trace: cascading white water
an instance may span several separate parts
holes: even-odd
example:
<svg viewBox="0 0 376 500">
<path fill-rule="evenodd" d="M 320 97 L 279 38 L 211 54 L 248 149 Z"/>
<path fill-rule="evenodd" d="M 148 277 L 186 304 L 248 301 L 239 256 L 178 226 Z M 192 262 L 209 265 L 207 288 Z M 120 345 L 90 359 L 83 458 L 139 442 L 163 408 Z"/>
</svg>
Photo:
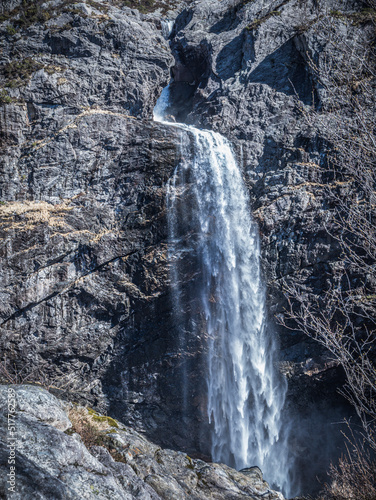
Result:
<svg viewBox="0 0 376 500">
<path fill-rule="evenodd" d="M 172 31 L 174 23 L 174 20 L 173 20 L 166 19 L 161 21 L 162 34 L 166 40 L 167 39 L 168 39 Z"/>
<path fill-rule="evenodd" d="M 276 347 L 273 335 L 266 326 L 265 293 L 260 274 L 260 249 L 257 225 L 252 219 L 246 190 L 243 179 L 230 146 L 226 139 L 217 133 L 180 124 L 168 123 L 190 134 L 192 144 L 183 151 L 184 165 L 178 167 L 169 186 L 168 206 L 170 222 L 170 235 L 172 242 L 176 236 L 176 217 L 173 213 L 184 196 L 182 171 L 189 169 L 190 182 L 194 185 L 194 207 L 189 214 L 199 232 L 195 250 L 201 264 L 201 280 L 198 291 L 205 320 L 209 343 L 207 362 L 208 416 L 213 428 L 212 443 L 212 460 L 223 462 L 238 469 L 258 465 L 262 470 L 267 481 L 288 493 L 287 452 L 281 441 L 281 411 L 285 401 L 286 386 L 279 376 L 274 366 L 276 359 Z M 164 111 L 168 103 L 169 91 L 167 87 L 162 93 L 154 112 L 154 120 L 164 122 Z"/>
</svg>

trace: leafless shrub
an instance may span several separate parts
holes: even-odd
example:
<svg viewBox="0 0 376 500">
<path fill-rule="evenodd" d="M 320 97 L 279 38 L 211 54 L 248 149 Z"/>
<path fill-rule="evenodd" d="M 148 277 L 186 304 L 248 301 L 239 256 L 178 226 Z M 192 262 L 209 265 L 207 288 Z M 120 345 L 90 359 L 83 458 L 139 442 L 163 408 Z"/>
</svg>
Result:
<svg viewBox="0 0 376 500">
<path fill-rule="evenodd" d="M 375 462 L 366 457 L 364 450 L 352 450 L 351 454 L 346 457 L 342 457 L 336 467 L 332 466 L 330 470 L 330 474 L 332 482 L 327 488 L 324 498 L 340 500 L 376 500 L 376 467 Z"/>
<path fill-rule="evenodd" d="M 76 373 L 57 374 L 53 376 L 43 370 L 43 366 L 41 367 L 30 368 L 30 366 L 26 364 L 21 368 L 15 363 L 11 363 L 5 356 L 4 360 L 0 361 L 0 383 L 16 385 L 25 384 L 39 385 L 48 391 L 55 390 L 66 392 L 79 392 L 84 383 L 80 378 L 80 374 Z"/>
<path fill-rule="evenodd" d="M 331 483 L 326 485 L 324 491 L 316 500 L 376 500 L 376 463 L 371 457 L 368 448 L 364 446 L 364 443 L 358 443 L 353 434 L 351 429 L 349 429 L 351 439 L 347 438 L 348 444 L 347 455 L 340 458 L 337 466 L 332 465 L 330 471 Z"/>
<path fill-rule="evenodd" d="M 307 57 L 321 96 L 321 107 L 304 110 L 308 125 L 318 129 L 325 140 L 333 146 L 327 158 L 328 171 L 337 182 L 328 185 L 325 195 L 333 208 L 330 221 L 326 229 L 341 249 L 341 258 L 334 266 L 330 287 L 320 296 L 314 296 L 308 288 L 285 282 L 285 290 L 290 306 L 284 321 L 286 326 L 300 330 L 323 345 L 343 368 L 346 376 L 346 382 L 341 392 L 355 408 L 362 424 L 361 437 L 351 434 L 348 438 L 348 454 L 340 460 L 338 466 L 332 466 L 330 473 L 332 482 L 326 489 L 321 500 L 371 500 L 376 498 L 376 464 L 371 454 L 376 452 L 376 345 L 376 90 L 375 53 L 374 49 L 375 25 L 373 18 L 364 27 L 357 26 L 347 30 L 346 23 L 351 24 L 353 19 L 337 15 L 324 17 L 315 27 L 318 39 L 326 49 L 316 59 L 308 52 Z"/>
<path fill-rule="evenodd" d="M 12 365 L 9 360 L 5 357 L 3 361 L 0 361 L 0 382 L 7 384 L 11 384 L 13 385 L 18 384 L 22 384 L 30 381 L 31 378 L 33 374 L 32 370 L 27 371 L 25 367 L 19 370 L 15 364 Z"/>
</svg>

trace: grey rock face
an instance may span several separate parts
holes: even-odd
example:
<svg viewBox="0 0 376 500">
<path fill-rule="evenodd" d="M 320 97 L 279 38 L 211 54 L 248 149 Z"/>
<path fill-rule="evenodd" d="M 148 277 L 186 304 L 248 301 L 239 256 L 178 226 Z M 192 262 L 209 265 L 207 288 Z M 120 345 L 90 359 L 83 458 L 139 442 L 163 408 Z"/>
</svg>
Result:
<svg viewBox="0 0 376 500">
<path fill-rule="evenodd" d="M 333 146 L 322 135 L 319 124 L 308 118 L 310 109 L 323 109 L 327 98 L 314 66 L 321 70 L 338 56 L 328 44 L 329 35 L 320 23 L 323 16 L 334 9 L 344 12 L 344 19 L 332 19 L 332 29 L 338 42 L 344 44 L 353 37 L 366 40 L 369 28 L 358 23 L 344 22 L 346 15 L 362 8 L 357 2 L 302 2 L 293 0 L 269 2 L 202 2 L 185 10 L 177 17 L 171 43 L 176 62 L 172 70 L 174 81 L 171 86 L 172 102 L 169 111 L 180 120 L 219 131 L 232 140 L 248 186 L 254 215 L 259 223 L 263 254 L 263 266 L 267 287 L 271 327 L 280 333 L 283 370 L 289 379 L 288 420 L 298 427 L 292 434 L 290 449 L 293 456 L 303 467 L 295 466 L 303 485 L 311 482 L 306 473 L 312 463 L 328 464 L 330 453 L 334 458 L 341 438 L 329 423 L 339 421 L 351 411 L 336 392 L 342 381 L 343 373 L 321 348 L 298 333 L 282 329 L 272 317 L 282 315 L 287 305 L 283 292 L 284 283 L 302 286 L 306 293 L 322 296 L 331 285 L 334 273 L 341 259 L 333 221 L 333 202 L 328 199 L 328 186 L 343 197 L 344 187 L 332 176 L 326 159 Z M 308 446 L 309 439 L 305 429 L 315 429 L 317 449 Z M 321 115 L 320 120 L 330 122 L 329 112 Z M 325 442 L 334 443 L 331 450 L 325 447 Z"/>
<path fill-rule="evenodd" d="M 35 138 L 41 139 L 47 132 L 42 125 L 49 120 L 48 133 L 56 132 L 66 123 L 61 115 L 63 107 L 69 106 L 71 115 L 75 115 L 84 107 L 99 106 L 141 117 L 150 117 L 154 104 L 168 78 L 168 72 L 173 60 L 160 31 L 156 29 L 155 20 L 141 17 L 137 11 L 122 11 L 104 2 L 81 3 L 64 5 L 64 2 L 55 2 L 50 8 L 51 18 L 43 23 L 33 23 L 25 29 L 10 35 L 7 26 L 17 26 L 17 16 L 2 24 L 2 51 L 0 61 L 3 75 L 0 85 L 8 85 L 9 95 L 14 99 L 28 104 L 28 117 L 32 125 Z M 33 59 L 36 71 L 24 71 L 26 58 Z M 23 85 L 18 84 L 21 77 Z"/>
<path fill-rule="evenodd" d="M 10 36 L 7 29 L 13 18 L 2 24 L 1 83 L 11 102 L 5 101 L 0 107 L 0 130 L 2 145 L 0 193 L 2 202 L 0 208 L 2 248 L 1 307 L 2 348 L 13 375 L 46 381 L 104 408 L 114 403 L 102 387 L 103 382 L 121 396 L 121 373 L 128 370 L 133 360 L 148 366 L 155 357 L 157 365 L 145 373 L 145 385 L 151 384 L 148 392 L 155 392 L 155 379 L 163 372 L 159 360 L 169 364 L 167 352 L 171 347 L 160 342 L 160 350 L 149 356 L 145 347 L 150 351 L 163 330 L 168 329 L 168 264 L 166 258 L 166 224 L 165 201 L 166 183 L 179 160 L 178 139 L 174 131 L 142 119 L 150 115 L 158 95 L 168 79 L 172 56 L 153 18 L 143 18 L 136 12 L 107 7 L 103 12 L 87 5 L 90 14 L 63 10 L 57 1 L 55 14 L 44 24 L 34 23 Z M 153 399 L 160 403 L 161 394 L 156 391 Z M 169 384 L 160 381 L 160 393 Z M 152 330 L 154 338 L 147 337 Z"/>
<path fill-rule="evenodd" d="M 35 22 L 18 29 L 17 14 L 0 25 L 3 34 L 0 70 L 0 84 L 7 96 L 0 108 L 0 138 L 2 145 L 0 192 L 0 229 L 2 241 L 0 306 L 3 358 L 7 380 L 38 380 L 79 401 L 85 401 L 145 430 L 156 439 L 167 436 L 168 445 L 197 451 L 200 429 L 196 421 L 205 414 L 204 401 L 195 402 L 189 423 L 182 422 L 181 401 L 177 380 L 181 354 L 175 340 L 169 288 L 169 269 L 167 255 L 166 185 L 180 158 L 178 132 L 150 121 L 151 113 L 158 96 L 168 80 L 173 57 L 160 31 L 161 21 L 151 14 L 144 16 L 137 12 L 95 3 L 64 6 L 61 2 L 53 2 L 51 19 L 43 23 Z M 199 356 L 202 348 L 195 342 L 189 348 L 192 357 Z M 8 26 L 17 26 L 17 33 L 8 30 Z M 201 371 L 193 374 L 200 381 Z"/>
<path fill-rule="evenodd" d="M 178 119 L 220 131 L 232 141 L 242 167 L 261 234 L 271 316 L 283 312 L 282 280 L 300 283 L 318 295 L 326 289 L 339 257 L 339 249 L 323 228 L 331 222 L 331 208 L 325 197 L 325 186 L 334 180 L 325 172 L 326 152 L 332 146 L 323 140 L 315 123 L 308 123 L 301 111 L 325 102 L 325 95 L 308 60 L 324 65 L 326 53 L 325 37 L 315 30 L 324 9 L 355 9 L 357 2 L 275 1 L 258 0 L 245 2 L 203 0 L 181 4 L 170 39 L 171 49 L 161 33 L 161 12 L 147 15 L 105 2 L 83 2 L 76 4 L 57 1 L 48 4 L 51 17 L 43 22 L 28 21 L 19 27 L 17 13 L 0 24 L 0 139 L 2 150 L 0 168 L 0 302 L 2 370 L 8 381 L 39 380 L 64 396 L 93 406 L 137 427 L 162 444 L 204 455 L 209 451 L 203 365 L 206 340 L 192 338 L 183 353 L 176 341 L 176 331 L 169 286 L 166 204 L 167 182 L 180 159 L 180 137 L 175 129 L 151 122 L 152 110 L 162 89 L 173 75 L 171 113 Z M 327 423 L 342 418 L 343 410 L 335 392 L 342 375 L 318 347 L 297 333 L 281 331 L 283 370 L 290 379 L 289 401 L 302 424 L 295 427 L 314 428 L 324 443 L 334 433 Z M 292 453 L 308 461 L 302 468 L 310 471 L 311 479 L 298 472 L 306 484 L 316 475 L 313 462 L 325 466 L 325 456 L 311 455 L 310 441 L 304 437 L 291 443 Z M 163 469 L 146 480 L 156 491 L 169 489 L 171 495 L 187 494 L 177 478 L 166 483 Z M 185 361 L 190 366 L 190 415 L 183 415 L 179 382 Z M 182 262 L 187 278 L 180 286 L 187 297 L 194 296 L 194 256 Z M 365 29 L 335 21 L 340 36 L 363 35 Z M 214 478 L 205 468 L 209 483 L 233 485 L 225 468 Z M 2 14 L 18 6 L 19 2 L 9 1 L 0 7 Z M 327 412 L 329 404 L 338 408 L 321 423 L 318 415 Z M 54 406 L 50 423 L 60 422 L 60 410 Z M 58 491 L 59 480 L 50 473 L 52 491 Z M 184 469 L 186 484 L 199 480 Z M 25 454 L 23 467 L 27 476 L 31 460 Z M 186 307 L 201 316 L 194 302 Z M 43 478 L 44 470 L 35 469 L 35 476 Z"/>
<path fill-rule="evenodd" d="M 0 423 L 0 453 L 2 457 L 0 493 L 5 496 L 9 493 L 5 478 L 9 470 L 7 463 L 9 452 L 7 448 L 7 399 L 9 394 L 16 399 L 15 425 L 17 434 L 16 459 L 16 487 L 9 497 L 16 499 L 81 498 L 163 500 L 176 499 L 203 499 L 211 498 L 221 500 L 247 498 L 251 499 L 284 500 L 280 493 L 270 490 L 259 469 L 256 474 L 238 472 L 224 465 L 206 463 L 200 460 L 193 460 L 184 453 L 161 449 L 130 428 L 110 419 L 111 425 L 98 425 L 95 429 L 95 439 L 104 441 L 105 446 L 91 446 L 89 451 L 78 434 L 69 435 L 62 430 L 71 415 L 81 415 L 81 431 L 84 437 L 90 426 L 85 420 L 91 414 L 86 409 L 65 404 L 65 413 L 62 403 L 44 389 L 22 385 L 20 386 L 0 386 L 0 397 L 3 404 Z M 107 422 L 106 417 L 94 414 L 90 424 L 100 421 Z M 52 409 L 58 409 L 59 417 L 51 421 Z"/>
<path fill-rule="evenodd" d="M 47 391 L 35 386 L 25 386 L 21 385 L 15 387 L 17 411 L 28 415 L 32 418 L 42 421 L 53 427 L 62 431 L 65 431 L 71 427 L 71 423 L 68 418 L 64 410 L 62 403 L 56 398 L 51 396 Z M 0 385 L 0 397 L 1 407 L 5 413 L 8 405 L 9 395 L 8 386 Z"/>
</svg>

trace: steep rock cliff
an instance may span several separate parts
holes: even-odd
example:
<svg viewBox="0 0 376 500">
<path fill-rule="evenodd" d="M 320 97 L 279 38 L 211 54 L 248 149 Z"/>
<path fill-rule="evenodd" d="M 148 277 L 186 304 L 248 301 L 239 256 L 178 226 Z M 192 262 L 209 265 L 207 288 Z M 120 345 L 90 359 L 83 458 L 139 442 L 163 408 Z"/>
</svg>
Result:
<svg viewBox="0 0 376 500">
<path fill-rule="evenodd" d="M 331 217 L 324 187 L 333 180 L 325 172 L 326 144 L 315 124 L 307 123 L 303 110 L 318 106 L 326 98 L 310 62 L 325 64 L 325 34 L 316 30 L 321 17 L 327 10 L 340 8 L 348 14 L 363 7 L 357 2 L 278 1 L 222 2 L 205 1 L 177 3 L 170 12 L 141 13 L 124 5 L 132 2 L 56 1 L 38 4 L 38 11 L 26 11 L 17 0 L 2 5 L 0 72 L 1 208 L 1 347 L 4 353 L 3 372 L 8 377 L 19 380 L 27 376 L 58 387 L 63 395 L 88 403 L 148 433 L 155 441 L 204 455 L 208 453 L 204 375 L 202 367 L 205 338 L 191 338 L 184 351 L 176 341 L 176 326 L 170 296 L 167 251 L 166 187 L 169 179 L 180 158 L 180 135 L 174 128 L 152 122 L 152 110 L 161 91 L 173 75 L 170 112 L 177 119 L 217 130 L 232 139 L 248 185 L 254 214 L 260 226 L 271 316 L 283 312 L 282 278 L 302 283 L 319 295 L 327 288 L 339 249 L 323 228 Z M 317 432 L 321 469 L 326 466 L 323 446 L 332 430 L 328 423 L 340 419 L 344 412 L 334 392 L 342 376 L 324 352 L 296 332 L 280 331 L 285 373 L 291 376 L 289 401 L 294 416 L 304 422 L 304 430 Z M 292 454 L 306 457 L 302 466 L 311 479 L 317 472 L 312 465 L 316 457 L 304 435 L 295 435 L 291 443 Z M 182 288 L 187 297 L 193 297 L 195 278 L 194 255 L 179 256 L 186 271 Z M 182 414 L 180 380 L 183 365 L 190 367 L 190 413 Z M 364 36 L 365 26 L 346 24 L 339 17 L 335 22 L 340 36 Z M 176 20 L 169 42 L 162 37 L 162 15 Z M 194 300 L 186 308 L 200 313 Z"/>
<path fill-rule="evenodd" d="M 323 133 L 323 123 L 330 123 L 332 112 L 325 89 L 325 70 L 336 71 L 336 58 L 340 61 L 344 54 L 329 40 L 334 39 L 339 46 L 345 46 L 355 39 L 365 46 L 374 36 L 374 26 L 365 2 L 276 1 L 272 2 L 248 2 L 224 3 L 201 2 L 196 6 L 185 9 L 178 17 L 170 40 L 176 63 L 172 70 L 174 80 L 171 86 L 172 102 L 169 110 L 177 119 L 216 130 L 232 139 L 248 185 L 254 215 L 259 224 L 263 251 L 263 267 L 267 284 L 271 327 L 280 333 L 282 368 L 289 380 L 288 421 L 297 424 L 291 436 L 290 449 L 302 482 L 306 482 L 313 471 L 310 462 L 320 463 L 317 474 L 330 455 L 334 458 L 341 441 L 340 426 L 334 429 L 331 423 L 340 421 L 352 411 L 336 392 L 343 382 L 343 374 L 325 350 L 298 332 L 284 329 L 273 317 L 282 318 L 288 305 L 283 292 L 284 285 L 299 285 L 306 295 L 322 296 L 331 287 L 336 270 L 343 258 L 336 236 L 333 196 L 329 197 L 329 189 L 340 198 L 346 195 L 346 183 L 337 178 L 328 164 L 328 156 L 336 147 Z M 309 436 L 314 431 L 317 447 L 308 448 Z M 320 118 L 313 114 L 311 110 L 317 111 Z"/>
</svg>

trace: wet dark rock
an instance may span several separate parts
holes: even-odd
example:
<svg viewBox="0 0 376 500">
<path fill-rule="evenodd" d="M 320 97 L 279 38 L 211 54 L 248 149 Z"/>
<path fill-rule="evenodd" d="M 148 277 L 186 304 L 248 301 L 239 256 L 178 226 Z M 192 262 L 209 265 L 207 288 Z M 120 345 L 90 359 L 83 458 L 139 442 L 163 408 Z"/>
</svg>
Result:
<svg viewBox="0 0 376 500">
<path fill-rule="evenodd" d="M 340 426 L 333 428 L 330 423 L 340 421 L 352 411 L 337 392 L 345 379 L 342 371 L 315 342 L 302 336 L 299 332 L 283 329 L 274 318 L 283 317 L 287 305 L 282 284 L 301 285 L 307 294 L 321 296 L 331 285 L 336 268 L 341 260 L 340 247 L 335 238 L 335 227 L 333 223 L 333 203 L 328 197 L 328 187 L 336 189 L 341 197 L 341 188 L 328 169 L 327 157 L 334 146 L 322 138 L 320 125 L 306 119 L 310 108 L 321 110 L 326 102 L 326 94 L 312 66 L 312 62 L 321 70 L 327 61 L 335 57 L 318 25 L 323 14 L 332 10 L 339 10 L 349 14 L 363 7 L 356 2 L 293 1 L 225 3 L 200 2 L 177 19 L 171 43 L 179 75 L 184 75 L 184 57 L 195 53 L 195 61 L 205 60 L 205 67 L 201 67 L 201 76 L 185 94 L 188 104 L 183 111 L 178 107 L 183 94 L 180 81 L 171 84 L 172 104 L 169 111 L 192 124 L 219 131 L 232 140 L 248 185 L 253 213 L 259 224 L 263 255 L 263 267 L 267 288 L 271 327 L 280 334 L 282 368 L 289 380 L 288 407 L 290 422 L 294 422 L 303 432 L 295 431 L 290 448 L 298 461 L 309 456 L 299 472 L 303 484 L 311 484 L 314 475 L 320 475 L 329 462 L 330 454 L 334 459 L 341 441 Z M 332 23 L 337 37 L 344 41 L 353 36 L 367 39 L 368 28 L 355 23 L 346 23 L 336 18 Z M 308 445 L 309 439 L 306 432 L 309 428 L 323 438 L 316 450 Z M 306 475 L 309 460 L 311 464 L 311 481 Z M 319 463 L 317 471 L 313 474 L 312 463 Z M 321 120 L 331 120 L 329 114 L 321 116 Z M 323 446 L 324 441 L 330 443 L 329 447 Z M 315 368 L 309 370 L 310 362 Z"/>
<path fill-rule="evenodd" d="M 152 122 L 152 110 L 161 91 L 173 75 L 171 113 L 178 120 L 217 130 L 232 140 L 248 186 L 253 212 L 259 224 L 263 251 L 263 264 L 271 318 L 284 312 L 283 280 L 304 285 L 308 291 L 320 295 L 326 290 L 339 259 L 339 247 L 324 229 L 330 224 L 332 207 L 326 197 L 325 186 L 334 181 L 325 170 L 327 152 L 333 146 L 324 142 L 315 124 L 307 124 L 302 110 L 313 104 L 318 110 L 327 97 L 310 65 L 307 53 L 316 65 L 325 64 L 326 41 L 315 32 L 315 24 L 324 9 L 357 9 L 358 1 L 304 1 L 243 2 L 202 0 L 174 5 L 169 17 L 177 19 L 168 43 L 161 34 L 161 12 L 145 14 L 103 2 L 81 2 L 62 12 L 59 1 L 53 2 L 55 13 L 45 22 L 35 22 L 12 32 L 12 17 L 0 23 L 0 92 L 5 92 L 0 109 L 0 235 L 0 315 L 3 362 L 8 380 L 40 380 L 62 397 L 89 404 L 144 432 L 155 441 L 202 457 L 210 452 L 204 382 L 205 327 L 200 338 L 189 336 L 184 350 L 177 341 L 178 332 L 189 324 L 176 322 L 170 286 L 167 238 L 166 195 L 168 181 L 179 161 L 181 136 L 177 129 Z M 280 329 L 282 370 L 289 379 L 289 405 L 297 420 L 323 440 L 335 442 L 332 421 L 339 421 L 347 410 L 335 393 L 343 375 L 316 344 L 297 333 Z M 179 285 L 187 302 L 186 308 L 199 323 L 203 318 L 194 297 L 196 265 L 194 254 L 179 255 L 185 279 Z M 311 454 L 311 435 L 298 438 L 292 448 L 297 456 L 307 457 L 312 481 L 317 472 L 313 464 L 325 469 L 324 446 L 319 461 Z M 178 496 L 181 488 L 178 478 L 165 484 L 164 472 L 150 473 L 143 483 Z M 229 484 L 229 470 L 203 465 L 200 473 L 211 484 Z M 49 473 L 48 496 L 75 498 L 67 483 L 63 486 Z M 40 485 L 45 473 L 22 457 L 25 477 L 24 499 L 31 494 L 26 485 L 30 469 Z M 336 21 L 336 29 L 343 38 L 352 33 L 363 36 L 364 28 Z M 189 373 L 189 411 L 183 411 L 182 374 Z M 105 467 L 121 470 L 99 449 Z M 0 6 L 1 14 L 21 3 L 10 0 Z M 186 485 L 198 477 L 186 467 Z M 182 235 L 185 227 L 182 213 Z"/>
<path fill-rule="evenodd" d="M 168 81 L 173 58 L 160 30 L 161 25 L 157 17 L 114 7 L 103 9 L 80 3 L 74 12 L 57 12 L 45 23 L 34 23 L 11 36 L 3 36 L 0 66 L 0 83 L 12 100 L 0 106 L 0 136 L 2 151 L 0 190 L 1 274 L 1 343 L 7 380 L 36 380 L 54 386 L 57 393 L 77 401 L 84 401 L 142 429 L 159 441 L 165 433 L 171 446 L 199 451 L 197 417 L 205 415 L 205 404 L 198 394 L 188 422 L 183 422 L 181 408 L 180 367 L 183 354 L 177 344 L 170 296 L 167 251 L 166 185 L 180 159 L 180 135 L 177 130 L 150 121 L 151 113 L 159 94 Z M 193 358 L 203 351 L 200 340 L 193 340 L 188 348 Z M 10 21 L 5 21 L 0 27 L 4 35 Z M 193 379 L 201 379 L 200 372 L 193 372 Z M 19 79 L 20 67 L 26 78 Z"/>
</svg>

